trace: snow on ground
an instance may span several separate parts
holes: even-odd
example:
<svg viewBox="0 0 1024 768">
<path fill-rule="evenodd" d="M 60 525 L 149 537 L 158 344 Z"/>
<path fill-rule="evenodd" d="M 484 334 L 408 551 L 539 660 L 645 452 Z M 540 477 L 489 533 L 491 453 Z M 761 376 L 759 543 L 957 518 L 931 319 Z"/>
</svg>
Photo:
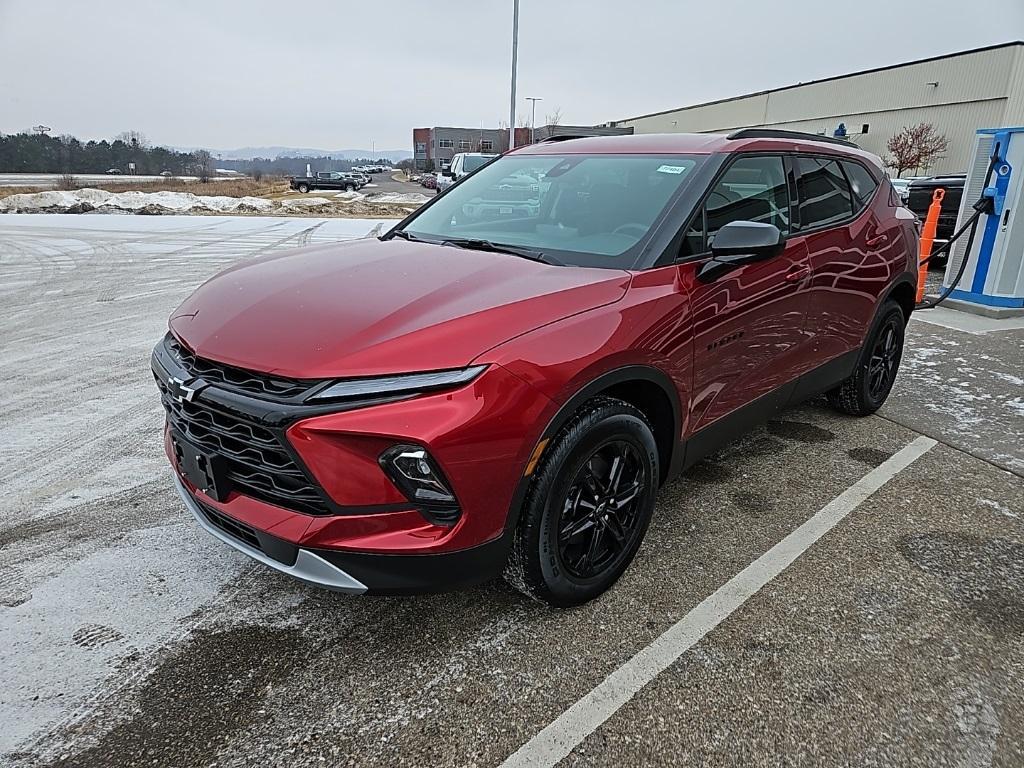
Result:
<svg viewBox="0 0 1024 768">
<path fill-rule="evenodd" d="M 71 191 L 49 191 L 27 194 L 16 194 L 0 199 L 0 213 L 119 213 L 172 214 L 193 213 L 283 213 L 357 202 L 384 204 L 400 204 L 417 206 L 431 199 L 419 192 L 405 193 L 392 192 L 369 194 L 353 191 L 340 192 L 329 197 L 308 197 L 274 200 L 257 197 L 205 196 L 184 192 L 159 191 L 155 192 L 134 191 L 114 193 L 92 187 Z"/>
<path fill-rule="evenodd" d="M 118 193 L 92 188 L 70 191 L 50 191 L 28 194 L 17 194 L 0 199 L 0 212 L 86 212 L 90 211 L 107 212 L 168 212 L 179 213 L 188 211 L 233 212 L 268 212 L 275 208 L 275 202 L 258 197 L 202 196 L 191 193 L 166 191 L 150 192 L 131 191 Z"/>
<path fill-rule="evenodd" d="M 428 202 L 430 198 L 422 193 L 414 192 L 410 193 L 380 193 L 367 196 L 367 202 L 380 203 L 415 204 L 422 204 Z"/>
</svg>

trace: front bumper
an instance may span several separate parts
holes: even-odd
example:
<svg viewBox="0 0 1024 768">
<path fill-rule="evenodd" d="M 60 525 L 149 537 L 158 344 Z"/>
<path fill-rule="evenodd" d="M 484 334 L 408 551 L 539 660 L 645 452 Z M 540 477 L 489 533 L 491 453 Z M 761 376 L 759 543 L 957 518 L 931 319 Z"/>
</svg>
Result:
<svg viewBox="0 0 1024 768">
<path fill-rule="evenodd" d="M 238 475 L 255 455 L 250 448 L 224 444 L 233 460 L 226 491 L 194 485 L 179 463 L 171 433 L 183 437 L 180 423 L 165 430 L 165 447 L 187 507 L 206 530 L 234 548 L 275 569 L 309 583 L 345 592 L 413 593 L 455 588 L 487 580 L 502 572 L 508 550 L 506 535 L 509 511 L 534 446 L 554 404 L 547 397 L 500 366 L 493 366 L 467 386 L 399 400 L 367 403 L 359 407 L 289 405 L 231 391 L 212 381 L 188 378 L 189 372 L 161 346 L 154 352 L 153 369 L 169 412 L 187 407 L 212 430 L 266 441 L 255 447 L 293 465 L 292 476 L 305 478 L 313 492 L 287 496 Z M 425 447 L 446 476 L 458 500 L 460 514 L 456 522 L 443 524 L 408 500 L 379 467 L 378 457 L 393 445 L 411 443 Z M 185 389 L 197 389 L 184 404 L 167 389 L 172 381 L 183 379 Z M 216 452 L 219 444 L 210 442 L 203 450 Z M 304 506 L 292 506 L 291 497 Z"/>
<path fill-rule="evenodd" d="M 429 555 L 397 555 L 362 553 L 303 547 L 250 527 L 219 512 L 198 498 L 175 473 L 174 481 L 179 495 L 200 526 L 215 538 L 264 565 L 311 585 L 342 593 L 394 595 L 431 593 L 463 588 L 486 582 L 501 574 L 511 546 L 511 531 L 488 543 L 457 552 Z"/>
<path fill-rule="evenodd" d="M 226 533 L 222 527 L 216 526 L 175 472 L 175 485 L 181 498 L 200 526 L 213 536 L 246 555 L 274 569 L 307 583 L 337 591 L 354 594 L 361 594 L 367 591 L 367 586 L 311 551 L 294 547 L 295 561 L 290 565 L 266 554 L 265 549 L 269 549 L 262 536 L 259 540 L 259 548 L 248 544 L 240 538 Z"/>
</svg>

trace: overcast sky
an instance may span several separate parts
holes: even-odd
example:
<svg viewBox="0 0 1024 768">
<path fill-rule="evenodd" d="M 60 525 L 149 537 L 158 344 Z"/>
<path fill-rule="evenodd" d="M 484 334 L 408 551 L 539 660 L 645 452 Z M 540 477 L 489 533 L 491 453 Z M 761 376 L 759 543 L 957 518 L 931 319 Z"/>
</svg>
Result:
<svg viewBox="0 0 1024 768">
<path fill-rule="evenodd" d="M 15 132 L 40 123 L 83 138 L 105 138 L 128 129 L 140 130 L 154 143 L 227 149 L 257 144 L 333 148 L 409 149 L 412 127 L 440 125 L 495 126 L 508 116 L 512 0 L 166 0 L 90 0 L 86 1 L 0 0 L 0 132 Z M 560 106 L 565 124 L 590 124 L 1024 37 L 1024 0 L 807 0 L 714 2 L 683 0 L 520 0 L 519 110 L 528 110 L 527 96 L 539 96 L 538 118 Z"/>
</svg>

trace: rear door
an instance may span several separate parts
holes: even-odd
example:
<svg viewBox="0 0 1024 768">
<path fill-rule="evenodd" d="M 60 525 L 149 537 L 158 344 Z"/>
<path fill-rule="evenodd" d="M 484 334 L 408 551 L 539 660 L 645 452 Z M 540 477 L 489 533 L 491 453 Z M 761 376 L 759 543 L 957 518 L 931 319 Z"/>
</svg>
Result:
<svg viewBox="0 0 1024 768">
<path fill-rule="evenodd" d="M 805 352 L 804 326 L 807 309 L 810 268 L 803 239 L 788 240 L 784 252 L 770 259 L 740 266 L 708 283 L 692 279 L 691 301 L 694 330 L 694 375 L 691 404 L 691 426 L 695 432 L 753 402 L 763 398 L 760 408 L 772 409 L 785 402 L 799 373 L 799 360 Z M 774 224 L 787 237 L 791 231 L 791 181 L 781 154 L 738 155 L 714 184 L 687 235 L 683 250 L 699 260 L 711 258 L 708 252 L 718 230 L 729 222 L 742 220 Z"/>
<path fill-rule="evenodd" d="M 877 300 L 891 280 L 891 254 L 902 251 L 902 240 L 897 231 L 888 231 L 887 226 L 898 227 L 895 218 L 880 219 L 873 206 L 879 184 L 867 168 L 856 161 L 830 156 L 796 155 L 793 159 L 798 191 L 798 204 L 795 213 L 797 233 L 806 243 L 812 272 L 807 328 L 812 343 L 807 365 L 815 367 L 845 354 L 853 354 L 860 346 L 873 316 Z"/>
</svg>

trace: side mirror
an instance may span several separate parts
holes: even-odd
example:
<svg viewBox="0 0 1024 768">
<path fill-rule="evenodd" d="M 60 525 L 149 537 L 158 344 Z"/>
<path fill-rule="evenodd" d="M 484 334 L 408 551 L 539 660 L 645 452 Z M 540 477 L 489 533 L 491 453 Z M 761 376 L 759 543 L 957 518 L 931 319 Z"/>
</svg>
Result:
<svg viewBox="0 0 1024 768">
<path fill-rule="evenodd" d="M 443 176 L 454 179 L 455 178 L 455 174 L 453 171 L 449 170 L 445 170 L 441 172 Z"/>
<path fill-rule="evenodd" d="M 781 253 L 785 246 L 785 238 L 775 225 L 746 221 L 735 221 L 727 224 L 718 231 L 711 246 L 712 258 L 703 265 L 698 272 L 697 278 L 705 282 L 711 282 L 726 272 L 745 264 L 768 259 Z"/>
</svg>

